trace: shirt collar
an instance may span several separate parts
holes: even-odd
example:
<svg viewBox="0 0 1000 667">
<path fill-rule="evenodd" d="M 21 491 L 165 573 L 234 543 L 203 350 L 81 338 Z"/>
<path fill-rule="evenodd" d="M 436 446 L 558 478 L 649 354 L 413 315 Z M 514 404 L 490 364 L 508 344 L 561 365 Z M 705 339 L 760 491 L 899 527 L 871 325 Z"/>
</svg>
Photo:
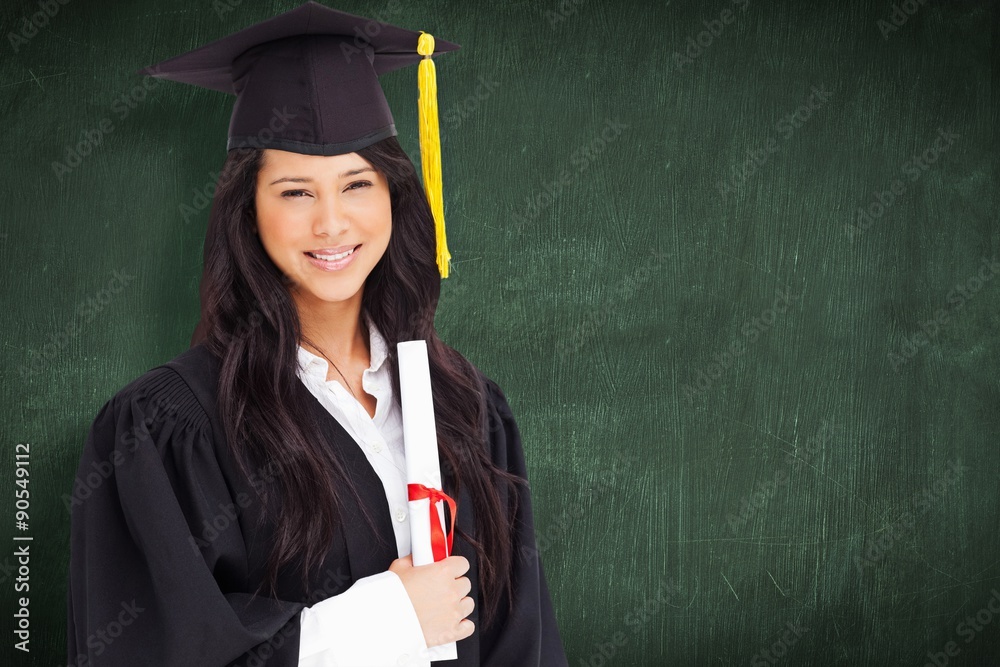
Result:
<svg viewBox="0 0 1000 667">
<path fill-rule="evenodd" d="M 368 325 L 369 332 L 371 359 L 370 369 L 374 372 L 379 370 L 388 356 L 388 344 L 366 311 L 363 316 Z"/>
<path fill-rule="evenodd" d="M 374 373 L 380 370 L 388 356 L 388 344 L 366 311 L 363 315 L 363 320 L 367 326 L 369 333 L 370 356 L 371 360 L 369 370 Z M 299 364 L 298 373 L 300 377 L 304 374 L 317 377 L 325 382 L 330 364 L 322 357 L 314 354 L 299 345 L 298 350 L 298 360 Z"/>
</svg>

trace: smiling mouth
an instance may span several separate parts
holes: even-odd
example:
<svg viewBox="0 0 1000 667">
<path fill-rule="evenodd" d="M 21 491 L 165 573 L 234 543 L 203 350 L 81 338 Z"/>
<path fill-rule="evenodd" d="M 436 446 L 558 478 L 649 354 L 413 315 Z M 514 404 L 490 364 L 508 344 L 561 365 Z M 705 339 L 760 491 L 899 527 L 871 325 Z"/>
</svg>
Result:
<svg viewBox="0 0 1000 667">
<path fill-rule="evenodd" d="M 361 244 L 359 244 L 352 249 L 330 255 L 312 253 L 307 251 L 305 254 L 317 259 L 324 261 L 339 261 L 353 254 Z"/>
</svg>

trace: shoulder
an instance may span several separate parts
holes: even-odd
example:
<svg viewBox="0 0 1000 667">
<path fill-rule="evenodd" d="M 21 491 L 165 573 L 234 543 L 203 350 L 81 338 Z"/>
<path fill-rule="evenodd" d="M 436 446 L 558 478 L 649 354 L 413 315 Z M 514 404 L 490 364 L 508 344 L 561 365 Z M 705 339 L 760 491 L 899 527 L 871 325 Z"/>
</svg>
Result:
<svg viewBox="0 0 1000 667">
<path fill-rule="evenodd" d="M 485 374 L 482 370 L 473 365 L 483 387 L 484 395 L 488 409 L 491 408 L 495 411 L 502 417 L 509 419 L 513 418 L 512 412 L 505 394 L 498 383 Z"/>
<path fill-rule="evenodd" d="M 487 440 L 490 444 L 493 462 L 505 469 L 511 460 L 517 461 L 522 458 L 520 431 L 505 393 L 499 384 L 476 367 L 477 374 L 483 388 L 486 411 L 483 423 Z"/>
<path fill-rule="evenodd" d="M 499 468 L 527 480 L 526 462 L 520 429 L 515 419 L 507 398 L 500 384 L 476 368 L 478 376 L 482 384 L 485 396 L 486 412 L 484 423 L 485 433 L 493 464 Z"/>
<path fill-rule="evenodd" d="M 216 382 L 218 375 L 218 364 L 203 343 L 199 343 L 166 362 L 150 369 L 127 384 L 106 402 L 95 422 L 113 419 L 107 426 L 123 433 L 123 437 L 131 433 L 135 436 L 163 430 L 167 426 L 180 431 L 209 428 L 215 409 Z"/>
<path fill-rule="evenodd" d="M 214 395 L 218 374 L 218 362 L 202 342 L 179 354 L 170 360 L 150 369 L 119 390 L 114 398 L 119 400 L 154 397 L 177 402 L 190 403 L 193 398 L 196 402 L 209 388 Z"/>
<path fill-rule="evenodd" d="M 202 346 L 196 346 L 159 365 L 149 369 L 123 387 L 106 402 L 94 420 L 81 452 L 73 498 L 81 500 L 97 492 L 102 480 L 113 476 L 119 481 L 106 487 L 130 496 L 137 512 L 150 510 L 142 499 L 162 496 L 169 489 L 186 507 L 214 496 L 216 490 L 225 488 L 232 470 L 225 441 L 220 435 L 214 403 L 203 403 L 203 394 L 211 395 L 214 390 L 207 384 L 215 375 L 210 357 Z"/>
</svg>

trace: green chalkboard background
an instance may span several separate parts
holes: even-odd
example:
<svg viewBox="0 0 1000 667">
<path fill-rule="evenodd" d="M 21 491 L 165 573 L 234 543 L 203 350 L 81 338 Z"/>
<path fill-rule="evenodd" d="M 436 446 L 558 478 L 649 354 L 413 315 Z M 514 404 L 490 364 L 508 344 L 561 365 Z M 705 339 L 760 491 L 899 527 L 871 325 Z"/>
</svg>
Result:
<svg viewBox="0 0 1000 667">
<path fill-rule="evenodd" d="M 571 665 L 1000 665 L 1000 454 L 998 185 L 997 8 L 984 2 L 695 2 L 343 0 L 336 8 L 436 34 L 463 47 L 438 59 L 446 212 L 454 272 L 445 282 L 437 322 L 442 336 L 503 386 L 522 430 L 534 496 L 538 538 Z M 3 367 L 0 478 L 0 663 L 18 665 L 65 665 L 65 591 L 69 522 L 65 504 L 87 429 L 102 404 L 125 383 L 186 349 L 196 321 L 207 193 L 224 158 L 231 97 L 181 84 L 145 82 L 133 71 L 294 7 L 295 1 L 4 0 L 0 13 L 0 152 Z M 30 442 L 30 655 L 14 651 L 14 447 Z M 415 69 L 383 77 L 403 146 L 418 160 Z M 89 137 L 91 145 L 78 160 L 67 154 Z"/>
</svg>

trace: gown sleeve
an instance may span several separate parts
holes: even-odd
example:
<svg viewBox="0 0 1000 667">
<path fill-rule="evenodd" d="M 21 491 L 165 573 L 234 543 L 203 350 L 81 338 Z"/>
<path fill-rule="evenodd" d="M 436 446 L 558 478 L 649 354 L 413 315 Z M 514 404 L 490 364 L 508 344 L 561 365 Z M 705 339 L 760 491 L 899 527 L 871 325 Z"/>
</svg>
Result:
<svg viewBox="0 0 1000 667">
<path fill-rule="evenodd" d="M 89 430 L 70 497 L 71 535 L 67 609 L 68 617 L 67 648 L 69 664 L 96 666 L 143 665 L 149 667 L 222 667 L 253 664 L 271 667 L 295 667 L 298 661 L 299 613 L 305 604 L 246 594 L 247 550 L 237 511 L 249 501 L 242 492 L 233 497 L 215 454 L 210 421 L 184 380 L 173 369 L 162 367 L 151 370 L 127 386 L 102 407 Z"/>
<path fill-rule="evenodd" d="M 506 599 L 501 605 L 500 619 L 495 623 L 481 643 L 481 664 L 485 667 L 500 667 L 511 665 L 538 667 L 569 667 L 561 639 L 539 551 L 536 542 L 530 489 L 523 488 L 519 491 L 518 506 L 513 528 L 514 543 L 513 610 L 506 615 Z M 494 464 L 528 480 L 523 448 L 518 428 L 506 398 L 499 386 L 487 377 L 488 402 L 491 406 L 490 432 Z"/>
</svg>

